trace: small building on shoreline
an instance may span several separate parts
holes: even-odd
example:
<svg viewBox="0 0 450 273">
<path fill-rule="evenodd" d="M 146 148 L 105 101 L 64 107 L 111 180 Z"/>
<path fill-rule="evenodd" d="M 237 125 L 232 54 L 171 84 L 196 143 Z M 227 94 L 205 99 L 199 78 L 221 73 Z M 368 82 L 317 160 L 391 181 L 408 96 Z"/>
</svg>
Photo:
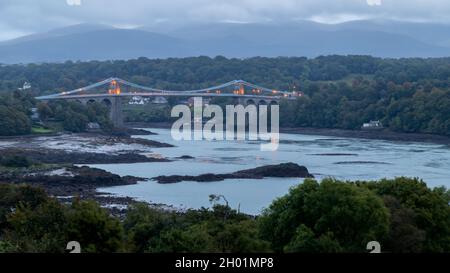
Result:
<svg viewBox="0 0 450 273">
<path fill-rule="evenodd" d="M 377 130 L 382 129 L 384 128 L 382 124 L 379 120 L 374 120 L 376 121 L 371 120 L 370 122 L 366 123 L 364 123 L 361 127 L 362 130 Z"/>
</svg>

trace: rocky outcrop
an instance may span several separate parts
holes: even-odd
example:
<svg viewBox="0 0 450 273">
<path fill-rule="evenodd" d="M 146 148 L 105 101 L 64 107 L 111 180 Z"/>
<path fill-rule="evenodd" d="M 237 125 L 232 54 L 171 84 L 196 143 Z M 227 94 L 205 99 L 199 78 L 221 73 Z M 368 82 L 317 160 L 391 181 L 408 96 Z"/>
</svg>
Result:
<svg viewBox="0 0 450 273">
<path fill-rule="evenodd" d="M 32 162 L 36 162 L 48 164 L 111 164 L 128 163 L 151 162 L 169 162 L 170 160 L 163 158 L 155 158 L 136 153 L 107 154 L 105 153 L 75 152 L 70 152 L 62 150 L 48 149 L 41 148 L 39 149 L 29 149 L 8 148 L 1 150 L 2 156 L 17 156 L 29 158 Z"/>
<path fill-rule="evenodd" d="M 185 175 L 160 176 L 152 178 L 159 183 L 175 183 L 183 181 L 209 182 L 220 181 L 227 179 L 261 179 L 265 177 L 294 177 L 303 178 L 314 177 L 309 172 L 307 168 L 294 163 L 284 163 L 276 165 L 270 165 L 258 167 L 256 168 L 243 170 L 227 174 L 218 174 L 208 173 L 195 176 Z"/>
<path fill-rule="evenodd" d="M 35 173 L 13 173 L 9 174 L 5 173 L 0 174 L 0 183 L 26 184 L 44 188 L 49 194 L 56 196 L 71 196 L 90 197 L 95 196 L 96 189 L 100 187 L 105 187 L 134 184 L 147 179 L 130 176 L 120 176 L 100 169 L 83 166 L 81 167 L 73 166 L 64 168 L 62 172 L 58 175 L 39 172 Z"/>
<path fill-rule="evenodd" d="M 177 159 L 194 159 L 194 157 L 189 155 L 184 155 L 177 157 Z"/>
<path fill-rule="evenodd" d="M 131 136 L 132 135 L 157 135 L 157 134 L 148 130 L 133 128 L 126 128 L 126 132 Z"/>
<path fill-rule="evenodd" d="M 88 134 L 79 134 L 80 136 L 84 136 L 88 137 L 89 142 L 94 145 L 103 145 L 126 144 L 137 144 L 153 148 L 170 147 L 174 147 L 173 145 L 166 143 L 159 142 L 154 140 L 147 139 L 134 137 L 130 137 L 127 135 L 121 136 L 117 134 L 103 135 L 98 135 L 90 138 Z"/>
</svg>

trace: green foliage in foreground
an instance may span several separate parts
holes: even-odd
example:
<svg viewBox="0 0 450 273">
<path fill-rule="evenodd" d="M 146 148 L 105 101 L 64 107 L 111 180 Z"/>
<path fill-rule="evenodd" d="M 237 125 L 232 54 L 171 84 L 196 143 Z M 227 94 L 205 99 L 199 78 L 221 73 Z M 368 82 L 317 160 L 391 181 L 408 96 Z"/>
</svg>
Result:
<svg viewBox="0 0 450 273">
<path fill-rule="evenodd" d="M 119 221 L 111 216 L 94 202 L 90 201 L 86 202 L 75 201 L 71 206 L 65 206 L 59 203 L 56 199 L 48 197 L 42 190 L 26 186 L 18 186 L 0 185 L 0 228 L 2 228 L 2 236 L 0 250 L 4 247 L 3 251 L 14 252 L 63 252 L 68 241 L 76 240 L 81 243 L 85 252 L 112 252 L 120 250 L 123 236 L 122 229 Z M 13 213 L 10 208 L 14 208 Z"/>
<path fill-rule="evenodd" d="M 289 194 L 277 200 L 265 211 L 260 219 L 262 236 L 271 240 L 274 250 L 300 252 L 304 251 L 331 252 L 348 251 L 355 252 L 363 250 L 369 241 L 384 240 L 389 230 L 389 213 L 381 198 L 367 188 L 328 179 L 324 179 L 321 183 L 307 179 L 303 184 L 290 190 Z"/>
<path fill-rule="evenodd" d="M 183 213 L 152 208 L 142 202 L 131 205 L 124 217 L 116 218 L 92 201 L 75 201 L 70 205 L 64 205 L 47 196 L 44 191 L 28 186 L 0 185 L 0 252 L 64 252 L 68 241 L 79 241 L 83 252 L 309 252 L 366 252 L 366 243 L 375 240 L 381 242 L 382 252 L 450 252 L 450 192 L 443 188 L 430 189 L 419 179 L 397 178 L 392 180 L 345 182 L 326 178 L 321 182 L 310 179 L 290 190 L 288 194 L 276 200 L 258 217 L 244 215 L 225 205 L 215 204 L 212 209 L 189 210 Z"/>
</svg>

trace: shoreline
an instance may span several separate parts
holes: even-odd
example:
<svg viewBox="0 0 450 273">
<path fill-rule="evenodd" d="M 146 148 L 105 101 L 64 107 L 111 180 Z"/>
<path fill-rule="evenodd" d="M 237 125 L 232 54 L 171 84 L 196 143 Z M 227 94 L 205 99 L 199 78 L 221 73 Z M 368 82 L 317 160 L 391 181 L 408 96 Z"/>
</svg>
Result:
<svg viewBox="0 0 450 273">
<path fill-rule="evenodd" d="M 322 128 L 299 127 L 280 127 L 280 133 L 312 135 L 337 137 L 379 140 L 407 142 L 415 142 L 439 144 L 450 145 L 450 138 L 449 136 L 420 133 L 407 133 L 395 132 L 385 129 L 379 131 L 361 130 L 350 130 L 344 129 Z M 138 136 L 141 135 L 153 135 L 154 133 L 150 131 L 143 133 L 139 128 L 171 129 L 172 123 L 168 122 L 132 122 L 130 123 L 125 123 L 125 131 L 132 135 Z M 25 140 L 43 137 L 57 137 L 63 135 L 75 135 L 89 137 L 106 137 L 108 134 L 97 132 L 67 133 L 62 132 L 60 133 L 28 135 L 8 136 L 0 136 L 0 141 L 16 141 Z"/>
<path fill-rule="evenodd" d="M 450 145 L 450 137 L 439 135 L 420 133 L 403 133 L 390 131 L 386 129 L 379 131 L 350 130 L 342 129 L 319 128 L 301 127 L 280 127 L 280 133 L 327 136 L 349 138 L 369 139 L 376 140 L 396 141 L 407 142 L 417 142 Z M 137 127 L 142 128 L 149 127 L 147 128 L 170 129 L 172 124 L 168 122 L 136 122 L 134 123 L 127 123 L 124 125 L 132 129 Z"/>
<path fill-rule="evenodd" d="M 300 127 L 293 128 L 280 128 L 281 133 L 299 134 L 310 135 L 317 135 L 350 138 L 368 139 L 375 140 L 395 141 L 406 142 L 417 142 L 426 143 L 441 144 L 450 145 L 450 137 L 439 135 L 428 134 L 418 133 L 405 133 L 393 132 L 388 130 L 376 131 L 350 130 L 340 129 L 306 128 Z"/>
</svg>

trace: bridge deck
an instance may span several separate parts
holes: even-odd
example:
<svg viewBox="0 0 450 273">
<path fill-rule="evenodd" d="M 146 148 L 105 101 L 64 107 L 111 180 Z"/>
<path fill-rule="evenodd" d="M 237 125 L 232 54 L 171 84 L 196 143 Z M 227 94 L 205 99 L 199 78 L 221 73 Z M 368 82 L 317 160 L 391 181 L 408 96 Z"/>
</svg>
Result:
<svg viewBox="0 0 450 273">
<path fill-rule="evenodd" d="M 48 96 L 42 96 L 35 99 L 42 100 L 48 100 L 71 99 L 101 98 L 126 97 L 133 97 L 137 96 L 142 97 L 157 97 L 166 96 L 189 97 L 226 97 L 245 98 L 273 100 L 279 100 L 283 98 L 289 99 L 293 99 L 292 97 L 276 96 L 252 95 L 225 94 L 207 93 L 201 93 L 197 94 L 193 93 L 184 93 L 180 92 L 180 93 L 133 93 L 109 94 L 94 94 L 72 95 Z"/>
</svg>

